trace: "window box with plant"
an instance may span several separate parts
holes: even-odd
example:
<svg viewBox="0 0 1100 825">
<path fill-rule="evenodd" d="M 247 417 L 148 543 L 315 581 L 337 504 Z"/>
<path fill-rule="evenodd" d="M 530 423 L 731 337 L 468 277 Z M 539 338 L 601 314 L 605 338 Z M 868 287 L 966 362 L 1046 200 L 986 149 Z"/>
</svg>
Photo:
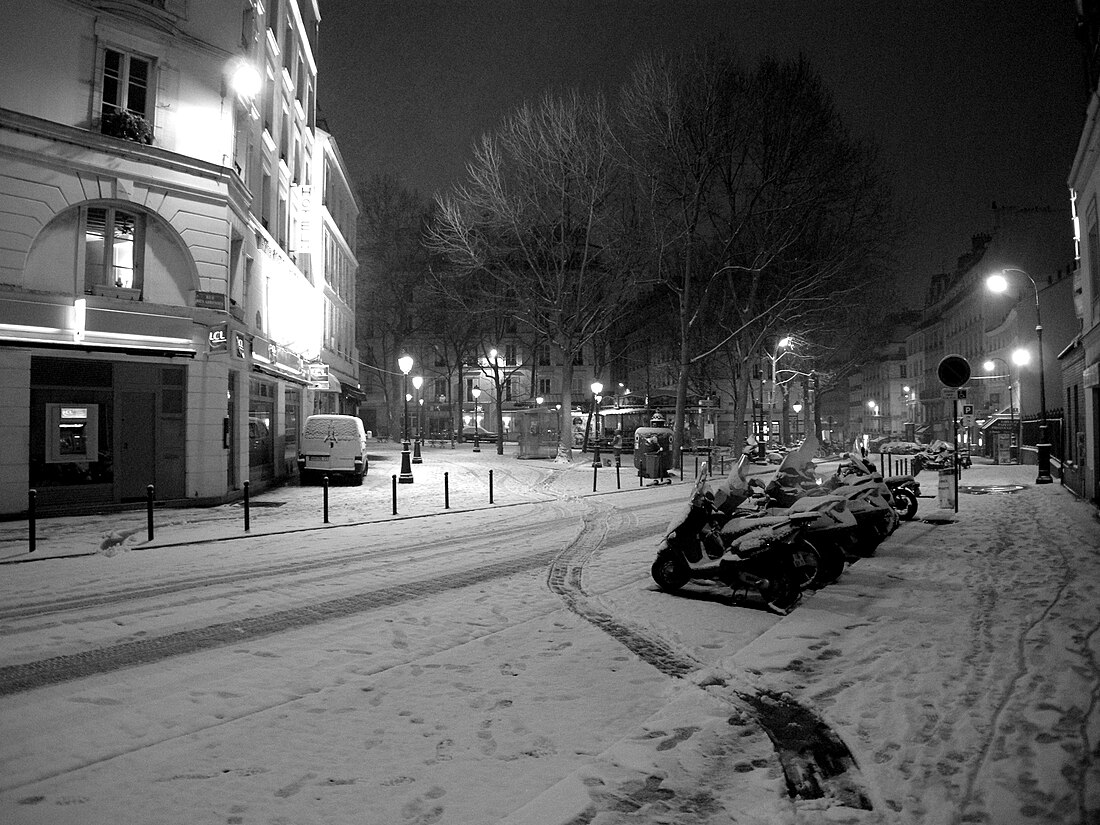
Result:
<svg viewBox="0 0 1100 825">
<path fill-rule="evenodd" d="M 153 141 L 153 128 L 151 123 L 143 116 L 127 109 L 115 108 L 109 109 L 105 108 L 101 120 L 101 127 L 103 134 L 114 137 L 132 141 L 147 145 L 151 145 Z"/>
</svg>

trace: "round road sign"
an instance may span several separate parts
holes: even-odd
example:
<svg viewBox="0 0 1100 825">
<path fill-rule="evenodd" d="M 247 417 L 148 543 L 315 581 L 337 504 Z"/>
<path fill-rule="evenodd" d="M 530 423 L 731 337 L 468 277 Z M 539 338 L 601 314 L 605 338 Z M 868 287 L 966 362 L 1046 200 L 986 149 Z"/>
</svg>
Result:
<svg viewBox="0 0 1100 825">
<path fill-rule="evenodd" d="M 957 388 L 962 386 L 970 379 L 971 371 L 969 363 L 963 356 L 956 354 L 949 354 L 940 360 L 937 370 L 939 379 L 945 386 Z"/>
</svg>

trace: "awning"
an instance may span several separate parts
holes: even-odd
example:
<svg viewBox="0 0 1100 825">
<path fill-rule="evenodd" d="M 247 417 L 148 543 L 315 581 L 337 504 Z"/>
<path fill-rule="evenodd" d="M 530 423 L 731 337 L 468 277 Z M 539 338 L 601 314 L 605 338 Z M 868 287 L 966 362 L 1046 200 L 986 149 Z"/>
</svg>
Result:
<svg viewBox="0 0 1100 825">
<path fill-rule="evenodd" d="M 361 403 L 366 398 L 366 394 L 358 387 L 345 382 L 340 382 L 341 387 L 343 394 Z"/>
<path fill-rule="evenodd" d="M 294 376 L 280 370 L 273 366 L 269 366 L 260 364 L 253 364 L 253 370 L 257 372 L 265 374 L 302 386 L 310 386 L 310 382 L 299 376 Z"/>
<path fill-rule="evenodd" d="M 932 424 L 923 424 L 915 429 L 915 433 L 921 434 L 929 432 L 932 428 Z"/>
</svg>

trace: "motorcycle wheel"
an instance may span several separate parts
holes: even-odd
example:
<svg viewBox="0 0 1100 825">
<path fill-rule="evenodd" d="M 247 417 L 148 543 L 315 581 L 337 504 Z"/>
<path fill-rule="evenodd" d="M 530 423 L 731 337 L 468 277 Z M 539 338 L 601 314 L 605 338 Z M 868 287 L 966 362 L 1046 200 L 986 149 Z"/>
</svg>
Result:
<svg viewBox="0 0 1100 825">
<path fill-rule="evenodd" d="M 902 520 L 909 521 L 913 520 L 917 512 L 918 504 L 916 496 L 909 490 L 902 488 L 893 491 L 895 508 Z"/>
<path fill-rule="evenodd" d="M 785 572 L 776 571 L 769 579 L 769 586 L 762 590 L 761 594 L 770 610 L 781 615 L 788 615 L 798 602 L 801 596 L 801 591 L 794 579 L 791 575 Z"/>
<path fill-rule="evenodd" d="M 824 562 L 821 553 L 817 547 L 805 539 L 801 539 L 791 546 L 791 565 L 792 575 L 796 584 L 800 590 L 817 589 L 825 584 L 820 578 Z"/>
<path fill-rule="evenodd" d="M 659 553 L 651 568 L 651 576 L 660 589 L 667 592 L 674 592 L 683 587 L 690 579 L 690 569 L 680 556 L 670 551 Z"/>
<path fill-rule="evenodd" d="M 843 548 L 834 543 L 818 544 L 820 563 L 817 577 L 813 587 L 818 588 L 834 583 L 839 579 L 845 568 L 848 558 Z"/>
</svg>

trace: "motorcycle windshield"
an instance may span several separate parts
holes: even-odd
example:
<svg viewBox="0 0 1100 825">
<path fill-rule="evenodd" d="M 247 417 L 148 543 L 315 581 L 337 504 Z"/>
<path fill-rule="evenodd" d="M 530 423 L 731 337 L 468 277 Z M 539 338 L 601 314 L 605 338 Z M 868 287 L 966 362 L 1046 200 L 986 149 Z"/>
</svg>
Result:
<svg viewBox="0 0 1100 825">
<path fill-rule="evenodd" d="M 700 471 L 686 503 L 680 507 L 670 521 L 665 533 L 666 536 L 674 531 L 686 521 L 694 504 L 708 492 L 709 468 L 708 462 L 703 462 L 700 467 Z"/>
</svg>

